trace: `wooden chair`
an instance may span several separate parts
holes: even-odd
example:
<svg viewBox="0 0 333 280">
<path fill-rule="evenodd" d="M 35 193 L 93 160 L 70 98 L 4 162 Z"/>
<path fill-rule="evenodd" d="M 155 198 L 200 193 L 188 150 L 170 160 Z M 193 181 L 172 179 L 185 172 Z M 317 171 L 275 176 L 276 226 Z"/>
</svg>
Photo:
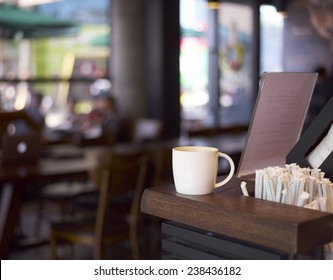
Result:
<svg viewBox="0 0 333 280">
<path fill-rule="evenodd" d="M 173 184 L 172 163 L 172 148 L 176 145 L 172 143 L 166 143 L 161 145 L 157 144 L 151 153 L 151 156 L 154 168 L 154 174 L 152 177 L 153 180 L 151 186 L 155 187 L 166 186 Z M 162 238 L 161 228 L 161 224 L 163 219 L 153 216 L 149 215 L 145 221 L 146 225 L 146 230 L 149 237 L 149 247 L 148 245 L 146 253 L 150 259 L 160 259 L 162 254 L 161 247 Z"/>
<path fill-rule="evenodd" d="M 75 221 L 53 223 L 51 226 L 51 234 L 50 241 L 52 258 L 58 258 L 57 251 L 58 242 L 80 243 L 93 247 L 93 255 L 94 259 L 101 259 L 105 258 L 105 252 L 106 244 L 113 244 L 125 240 L 130 240 L 131 255 L 133 259 L 140 259 L 140 254 L 138 232 L 140 217 L 140 205 L 141 195 L 146 184 L 148 160 L 144 152 L 140 151 L 123 152 L 113 153 L 109 155 L 105 155 L 99 166 L 101 175 L 100 180 L 98 204 L 95 217 L 90 218 L 86 218 Z"/>
<path fill-rule="evenodd" d="M 189 130 L 187 131 L 188 137 L 209 137 L 214 136 L 220 134 L 234 134 L 243 133 L 247 132 L 248 128 L 248 125 L 234 125 L 236 126 L 222 127 L 205 127 L 194 129 Z"/>
<path fill-rule="evenodd" d="M 135 143 L 142 143 L 155 141 L 160 139 L 162 135 L 163 125 L 161 121 L 162 120 L 157 119 L 147 118 L 140 118 L 136 120 L 135 119 L 132 130 L 132 142 Z"/>
<path fill-rule="evenodd" d="M 0 135 L 2 135 L 2 133 L 6 133 L 7 127 L 8 124 L 20 120 L 24 121 L 31 129 L 33 132 L 40 133 L 42 132 L 42 128 L 32 117 L 28 115 L 25 111 L 21 110 L 22 111 L 4 112 L 0 112 Z"/>
<path fill-rule="evenodd" d="M 98 190 L 94 182 L 84 177 L 75 179 L 77 180 L 54 183 L 45 185 L 41 187 L 38 195 L 36 221 L 34 227 L 34 232 L 35 236 L 39 236 L 41 233 L 41 231 L 43 220 L 50 221 L 55 220 L 58 215 L 58 219 L 68 219 L 75 215 L 75 210 L 72 206 L 72 201 L 75 201 L 78 197 L 85 196 L 98 195 Z M 52 207 L 45 208 L 46 203 L 52 204 Z"/>
</svg>

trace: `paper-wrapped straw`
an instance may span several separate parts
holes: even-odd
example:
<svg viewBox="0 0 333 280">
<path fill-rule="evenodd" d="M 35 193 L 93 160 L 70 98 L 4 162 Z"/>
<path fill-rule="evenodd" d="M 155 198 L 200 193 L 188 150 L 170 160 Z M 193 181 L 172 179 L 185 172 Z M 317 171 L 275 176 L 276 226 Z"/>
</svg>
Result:
<svg viewBox="0 0 333 280">
<path fill-rule="evenodd" d="M 281 204 L 282 203 L 286 203 L 287 191 L 287 189 L 286 189 L 282 190 Z"/>
<path fill-rule="evenodd" d="M 303 207 L 306 208 L 307 208 L 315 210 L 319 210 L 319 205 L 317 200 L 314 200 L 308 204 Z"/>
<path fill-rule="evenodd" d="M 315 154 L 310 154 L 307 159 L 308 159 L 308 161 L 312 167 L 316 168 L 320 167 L 323 162 L 322 158 L 320 157 Z"/>
<path fill-rule="evenodd" d="M 292 191 L 291 184 L 292 184 L 286 177 L 285 180 L 285 184 L 287 191 L 288 189 L 285 201 L 286 204 L 292 204 Z"/>
<path fill-rule="evenodd" d="M 317 168 L 315 168 L 311 170 L 311 176 L 316 177 L 314 178 L 319 179 L 319 174 L 321 171 L 321 169 Z"/>
<path fill-rule="evenodd" d="M 304 191 L 305 179 L 306 178 L 301 178 L 299 182 L 298 181 L 297 199 L 296 197 L 297 202 L 297 204 L 299 200 Z M 302 206 L 304 206 L 303 204 Z"/>
<path fill-rule="evenodd" d="M 321 197 L 320 199 L 319 197 L 319 203 L 320 211 L 322 211 L 327 212 L 327 208 L 326 206 L 327 202 L 325 197 Z"/>
<path fill-rule="evenodd" d="M 308 177 L 309 175 L 310 177 L 310 173 L 311 169 L 309 168 L 303 168 L 303 174 Z"/>
<path fill-rule="evenodd" d="M 249 196 L 248 191 L 246 185 L 247 187 L 247 183 L 244 181 L 242 181 L 240 185 L 242 192 L 243 195 L 245 196 Z"/>
<path fill-rule="evenodd" d="M 305 201 L 309 198 L 309 194 L 306 192 L 301 192 L 303 193 L 299 196 L 296 206 L 303 207 L 305 205 Z"/>
<path fill-rule="evenodd" d="M 320 181 L 317 180 L 315 187 L 315 198 L 319 198 L 324 196 L 323 195 L 321 184 Z"/>
<path fill-rule="evenodd" d="M 312 201 L 314 197 L 314 184 L 315 178 L 312 176 L 310 176 L 309 179 L 309 200 Z"/>
<path fill-rule="evenodd" d="M 298 193 L 298 183 L 295 179 L 292 183 L 291 188 L 291 195 L 290 199 L 289 204 L 295 205 L 297 204 L 298 196 L 297 197 Z"/>
<path fill-rule="evenodd" d="M 281 176 L 278 176 L 277 179 L 277 183 L 275 196 L 275 200 L 276 202 L 280 202 L 282 197 L 282 189 L 283 185 Z"/>
<path fill-rule="evenodd" d="M 307 159 L 309 163 L 310 163 L 312 167 L 317 168 L 323 163 L 330 154 L 332 151 L 330 140 L 329 139 L 333 136 L 329 135 L 329 134 L 333 132 L 328 132 L 330 133 L 312 150 Z"/>
<path fill-rule="evenodd" d="M 308 193 L 309 193 L 309 178 L 306 174 L 304 180 L 304 191 Z"/>
<path fill-rule="evenodd" d="M 267 178 L 267 182 L 268 184 L 267 188 L 268 192 L 268 199 L 271 201 L 275 201 L 275 189 L 274 182 L 272 178 Z"/>
<path fill-rule="evenodd" d="M 330 180 L 326 178 L 323 178 L 321 181 L 321 185 L 323 197 L 327 197 L 328 199 L 328 190 L 327 190 L 330 184 Z"/>
<path fill-rule="evenodd" d="M 318 168 L 302 168 L 295 164 L 286 164 L 284 168 L 276 167 L 268 167 L 264 169 L 256 170 L 255 197 L 298 206 L 301 207 L 333 213 L 333 183 L 327 178 L 325 178 L 325 173 Z M 325 257 L 329 259 L 333 259 L 333 242 L 332 242 L 324 246 Z M 330 136 L 333 143 L 333 123 L 330 132 Z M 243 188 L 247 185 L 241 184 L 242 191 L 245 196 L 246 192 Z"/>
<path fill-rule="evenodd" d="M 266 200 L 268 196 L 267 194 L 268 182 L 267 177 L 265 173 L 263 173 L 263 181 L 262 185 L 263 187 L 262 198 Z"/>
<path fill-rule="evenodd" d="M 259 192 L 258 193 L 258 198 L 262 199 L 263 197 L 263 173 L 261 169 L 259 172 L 259 181 L 258 186 L 259 184 L 258 188 Z"/>
<path fill-rule="evenodd" d="M 255 194 L 254 192 L 255 198 L 259 198 L 259 186 L 260 178 L 259 180 L 260 172 L 259 170 L 255 170 Z"/>
<path fill-rule="evenodd" d="M 327 191 L 327 197 L 329 206 L 328 209 L 329 212 L 333 213 L 333 187 L 331 182 L 330 184 L 328 184 L 326 189 Z"/>
<path fill-rule="evenodd" d="M 328 149 L 332 152 L 333 150 L 333 122 L 332 124 L 328 132 L 328 133 L 324 139 L 322 140 Z"/>
<path fill-rule="evenodd" d="M 304 206 L 308 208 L 314 208 L 318 210 L 333 212 L 333 184 L 329 179 L 324 177 L 325 173 L 318 168 L 302 168 L 296 164 L 286 164 L 285 168 L 277 167 L 277 166 L 256 170 L 255 197 L 288 204 L 300 206 Z M 327 200 L 318 200 L 321 198 L 325 198 Z"/>
</svg>

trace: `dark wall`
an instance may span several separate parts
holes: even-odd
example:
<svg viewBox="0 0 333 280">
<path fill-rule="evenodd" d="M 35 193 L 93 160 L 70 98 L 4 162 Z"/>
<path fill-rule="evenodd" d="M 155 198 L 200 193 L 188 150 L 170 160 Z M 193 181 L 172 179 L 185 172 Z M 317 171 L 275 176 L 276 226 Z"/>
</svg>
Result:
<svg viewBox="0 0 333 280">
<path fill-rule="evenodd" d="M 179 96 L 180 92 L 179 69 L 179 37 L 180 33 L 179 18 L 179 0 L 131 0 L 131 5 L 122 0 L 112 0 L 112 7 L 111 11 L 112 25 L 110 70 L 114 93 L 118 100 L 120 110 L 129 123 L 133 122 L 137 119 L 146 117 L 158 119 L 163 122 L 164 139 L 179 136 L 180 130 L 180 109 Z"/>
<path fill-rule="evenodd" d="M 322 65 L 326 66 L 327 69 L 331 69 L 333 62 L 333 51 L 330 47 L 330 41 L 320 36 L 311 23 L 310 20 L 309 14 L 306 8 L 306 1 L 295 0 L 288 3 L 288 17 L 285 21 L 284 56 L 285 71 L 313 71 L 317 66 Z"/>
<path fill-rule="evenodd" d="M 180 45 L 179 41 L 180 35 L 179 8 L 179 0 L 147 0 L 147 24 L 146 29 L 147 33 L 146 48 L 146 59 L 147 57 L 146 68 L 147 110 L 147 114 L 151 117 L 157 118 L 163 120 L 164 126 L 164 137 L 169 138 L 179 136 L 180 130 L 180 106 L 179 97 L 180 91 L 179 52 Z"/>
</svg>

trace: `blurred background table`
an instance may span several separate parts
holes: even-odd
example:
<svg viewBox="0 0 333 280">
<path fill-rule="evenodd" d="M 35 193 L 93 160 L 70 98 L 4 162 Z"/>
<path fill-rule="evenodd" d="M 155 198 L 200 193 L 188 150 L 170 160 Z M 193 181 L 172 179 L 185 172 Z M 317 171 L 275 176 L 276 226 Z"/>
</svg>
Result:
<svg viewBox="0 0 333 280">
<path fill-rule="evenodd" d="M 25 187 L 27 184 L 38 187 L 40 182 L 45 183 L 60 181 L 68 180 L 71 176 L 76 178 L 88 176 L 88 171 L 93 167 L 94 163 L 93 159 L 88 157 L 68 159 L 61 159 L 49 157 L 50 158 L 41 158 L 37 164 L 33 165 L 6 167 L 0 167 L 0 185 L 2 189 L 1 197 L 0 226 L 0 259 L 6 259 L 8 255 L 11 246 L 11 242 L 14 235 L 14 229 L 18 221 L 21 204 L 25 194 Z"/>
<path fill-rule="evenodd" d="M 236 135 L 231 135 L 227 134 L 203 136 L 184 137 L 141 143 L 126 143 L 113 146 L 93 146 L 81 147 L 68 144 L 47 145 L 43 147 L 40 158 L 37 164 L 6 167 L 0 166 L 1 207 L 0 218 L 0 255 L 1 259 L 6 259 L 9 253 L 17 224 L 19 219 L 21 206 L 25 198 L 27 185 L 37 188 L 43 185 L 55 182 L 64 182 L 80 178 L 83 180 L 89 176 L 89 173 L 96 164 L 96 160 L 99 156 L 115 150 L 140 149 L 147 151 L 152 156 L 157 172 L 156 179 L 153 184 L 154 186 L 162 184 L 172 181 L 171 159 L 173 147 L 183 145 L 200 145 L 217 147 L 223 152 L 230 154 L 235 161 L 236 165 L 241 153 L 246 137 L 246 133 L 241 133 Z M 224 167 L 222 163 L 220 172 L 224 173 Z"/>
</svg>

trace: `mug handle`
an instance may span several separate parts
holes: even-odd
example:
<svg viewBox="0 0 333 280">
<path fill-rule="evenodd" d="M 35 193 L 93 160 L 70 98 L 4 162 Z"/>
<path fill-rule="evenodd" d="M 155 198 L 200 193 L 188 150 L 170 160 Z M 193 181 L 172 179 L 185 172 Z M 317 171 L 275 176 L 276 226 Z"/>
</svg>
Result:
<svg viewBox="0 0 333 280">
<path fill-rule="evenodd" d="M 229 162 L 230 166 L 230 170 L 229 174 L 223 181 L 216 183 L 215 184 L 215 188 L 223 186 L 225 184 L 230 181 L 230 180 L 234 174 L 234 172 L 235 168 L 234 163 L 230 156 L 229 156 L 226 154 L 219 152 L 218 153 L 218 157 L 219 157 L 225 158 Z"/>
</svg>

